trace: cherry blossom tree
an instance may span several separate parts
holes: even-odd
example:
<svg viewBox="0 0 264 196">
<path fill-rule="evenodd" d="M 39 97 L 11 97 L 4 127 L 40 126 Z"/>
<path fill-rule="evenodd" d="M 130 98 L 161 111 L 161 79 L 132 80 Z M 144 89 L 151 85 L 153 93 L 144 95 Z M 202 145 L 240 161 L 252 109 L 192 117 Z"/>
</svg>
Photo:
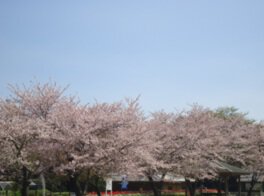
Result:
<svg viewBox="0 0 264 196">
<path fill-rule="evenodd" d="M 170 152 L 168 147 L 171 145 L 170 139 L 172 129 L 169 128 L 172 127 L 172 122 L 174 118 L 174 114 L 170 113 L 170 114 L 160 111 L 161 112 L 156 112 L 152 114 L 150 119 L 146 120 L 143 124 L 144 129 L 144 133 L 141 135 L 141 139 L 137 141 L 138 146 L 133 150 L 133 154 L 130 156 L 134 159 L 135 166 L 128 169 L 135 169 L 135 173 L 140 174 L 146 177 L 150 182 L 151 187 L 155 196 L 160 195 L 163 184 L 163 180 L 170 167 L 166 162 L 165 157 L 167 157 Z M 154 182 L 158 180 L 158 183 Z"/>
<path fill-rule="evenodd" d="M 3 146 L 1 150 L 1 160 L 5 160 L 4 164 L 1 164 L 1 172 L 10 176 L 21 185 L 21 192 L 22 196 L 27 196 L 27 188 L 29 185 L 29 179 L 33 176 L 40 173 L 43 169 L 43 165 L 41 162 L 40 156 L 38 156 L 38 151 L 39 141 L 43 138 L 47 138 L 50 134 L 51 130 L 48 123 L 49 117 L 57 103 L 64 99 L 63 94 L 62 96 L 64 90 L 59 88 L 54 84 L 49 83 L 42 85 L 38 83 L 29 87 L 9 86 L 12 94 L 10 98 L 6 99 L 1 99 L 0 104 L 0 139 Z"/>
<path fill-rule="evenodd" d="M 209 147 L 214 145 L 212 141 L 213 138 L 218 137 L 217 130 L 219 126 L 218 122 L 210 110 L 197 105 L 195 105 L 189 110 L 184 112 L 179 123 L 178 127 L 181 127 L 181 132 L 186 133 L 183 135 L 186 144 L 182 153 L 184 153 L 177 165 L 176 170 L 174 170 L 174 174 L 180 174 L 184 176 L 186 180 L 186 185 L 190 193 L 190 195 L 194 195 L 197 183 L 202 179 L 211 177 L 215 176 L 215 172 L 212 166 L 214 160 L 212 158 L 206 157 L 206 153 Z M 190 179 L 194 179 L 196 181 L 191 181 Z"/>
<path fill-rule="evenodd" d="M 249 124 L 247 130 L 245 130 L 242 137 L 243 137 L 243 142 L 238 150 L 238 151 L 241 155 L 241 159 L 243 159 L 243 165 L 247 170 L 251 171 L 251 177 L 250 186 L 247 195 L 250 196 L 254 187 L 258 181 L 262 178 L 263 178 L 264 172 L 263 166 L 264 160 L 263 155 L 264 145 L 263 140 L 264 142 L 264 127 L 262 123 L 252 123 L 254 124 Z"/>
<path fill-rule="evenodd" d="M 111 173 L 124 171 L 127 166 L 122 165 L 124 162 L 124 156 L 136 143 L 136 139 L 140 133 L 141 129 L 139 125 L 143 118 L 138 106 L 137 100 L 133 101 L 129 100 L 126 103 L 122 102 L 118 102 L 110 104 L 104 103 L 96 103 L 92 105 L 71 108 L 67 105 L 62 105 L 58 107 L 58 111 L 54 111 L 54 126 L 57 134 L 59 132 L 64 133 L 58 136 L 58 143 L 61 143 L 63 154 L 61 164 L 55 169 L 59 172 L 66 173 L 69 177 L 73 190 L 77 196 L 81 194 L 78 184 L 79 177 L 83 172 L 87 173 L 88 177 L 94 176 L 100 178 L 111 176 Z"/>
<path fill-rule="evenodd" d="M 175 176 L 180 174 L 187 176 L 189 171 L 187 167 L 191 167 L 193 165 L 191 160 L 199 156 L 202 150 L 202 144 L 201 139 L 209 136 L 208 132 L 213 128 L 213 122 L 211 128 L 209 124 L 212 116 L 209 111 L 203 111 L 200 107 L 196 106 L 189 111 L 177 113 L 179 114 L 160 112 L 153 113 L 150 119 L 146 123 L 147 130 L 145 136 L 145 141 L 148 145 L 147 150 L 144 154 L 151 155 L 146 158 L 140 154 L 138 156 L 138 168 L 142 167 L 142 172 L 150 181 L 155 196 L 161 195 L 162 186 L 164 178 L 167 173 L 173 173 Z M 153 180 L 159 175 L 159 181 L 158 185 Z"/>
<path fill-rule="evenodd" d="M 0 107 L 0 139 L 4 147 L 1 152 L 1 158 L 9 163 L 7 169 L 1 164 L 1 174 L 12 170 L 15 175 L 23 179 L 17 181 L 22 185 L 21 191 L 23 196 L 27 196 L 27 188 L 29 184 L 29 180 L 32 176 L 43 172 L 48 168 L 58 172 L 63 172 L 68 174 L 73 189 L 78 196 L 81 194 L 76 183 L 81 172 L 86 171 L 101 178 L 111 174 L 112 172 L 121 171 L 127 167 L 123 165 L 124 155 L 132 148 L 140 134 L 141 129 L 139 125 L 143 117 L 138 105 L 137 100 L 128 100 L 125 102 L 118 102 L 110 104 L 104 103 L 96 103 L 92 105 L 82 105 L 72 97 L 67 97 L 63 95 L 64 89 L 59 88 L 54 84 L 47 83 L 43 85 L 39 84 L 34 84 L 29 87 L 25 87 L 11 86 L 12 95 L 10 99 L 6 100 L 1 100 Z"/>
<path fill-rule="evenodd" d="M 245 119 L 244 115 L 236 113 L 220 113 L 221 115 L 217 112 L 212 111 L 208 110 L 209 111 L 200 111 L 199 116 L 204 116 L 207 121 L 196 120 L 192 120 L 195 124 L 192 125 L 197 129 L 203 129 L 203 136 L 198 142 L 190 155 L 182 162 L 185 169 L 182 169 L 184 175 L 193 178 L 197 181 L 204 179 L 213 179 L 217 177 L 219 172 L 221 169 L 221 162 L 229 163 L 236 166 L 241 167 L 247 168 L 248 164 L 248 160 L 247 155 L 253 154 L 249 151 L 252 150 L 252 145 L 249 145 L 248 141 L 250 133 L 253 133 L 255 125 L 249 120 Z M 192 195 L 196 192 L 193 190 Z M 196 188 L 192 186 L 193 189 Z"/>
<path fill-rule="evenodd" d="M 26 196 L 30 178 L 39 174 L 51 171 L 66 175 L 70 181 L 70 186 L 77 196 L 81 196 L 80 181 L 92 179 L 96 181 L 108 177 L 115 173 L 124 173 L 132 175 L 143 175 L 149 179 L 155 196 L 160 196 L 165 175 L 169 173 L 176 175 L 183 175 L 187 180 L 191 195 L 195 195 L 195 183 L 191 183 L 188 179 L 192 178 L 197 182 L 205 178 L 211 179 L 217 177 L 219 169 L 219 162 L 225 162 L 250 169 L 255 173 L 259 175 L 263 174 L 262 168 L 263 158 L 263 125 L 247 120 L 243 114 L 239 114 L 235 109 L 214 111 L 195 105 L 189 110 L 177 113 L 168 113 L 161 111 L 152 113 L 149 118 L 145 117 L 138 104 L 138 99 L 109 103 L 97 103 L 84 105 L 74 97 L 64 95 L 65 89 L 57 87 L 54 83 L 41 84 L 37 83 L 29 87 L 10 86 L 12 95 L 9 99 L 0 99 L 0 176 L 9 176 L 20 184 L 22 196 Z M 158 176 L 159 183 L 154 183 Z"/>
<path fill-rule="evenodd" d="M 182 112 L 178 114 L 169 114 L 162 112 L 153 113 L 152 118 L 147 123 L 147 129 L 151 131 L 146 132 L 146 138 L 145 142 L 149 145 L 147 154 L 152 155 L 145 159 L 139 153 L 139 166 L 144 168 L 143 172 L 149 179 L 152 183 L 153 190 L 155 195 L 159 195 L 162 188 L 162 182 L 165 175 L 169 172 L 178 175 L 180 174 L 186 177 L 187 184 L 193 196 L 195 193 L 195 184 L 204 178 L 212 179 L 218 176 L 219 168 L 219 162 L 226 162 L 240 166 L 245 164 L 245 160 L 244 155 L 247 150 L 247 146 L 242 143 L 246 141 L 243 136 L 250 127 L 250 123 L 246 121 L 240 116 L 233 117 L 228 119 L 219 117 L 212 110 L 198 106 L 194 106 L 188 111 Z M 154 187 L 153 177 L 161 175 L 159 186 Z M 191 183 L 188 179 L 195 179 L 195 183 Z"/>
</svg>

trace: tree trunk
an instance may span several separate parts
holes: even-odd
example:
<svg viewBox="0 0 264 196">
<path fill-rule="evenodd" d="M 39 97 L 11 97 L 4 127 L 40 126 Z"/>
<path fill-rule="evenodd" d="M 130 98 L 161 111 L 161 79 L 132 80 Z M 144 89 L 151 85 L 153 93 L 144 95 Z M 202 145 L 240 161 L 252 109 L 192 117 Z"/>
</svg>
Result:
<svg viewBox="0 0 264 196">
<path fill-rule="evenodd" d="M 185 180 L 185 196 L 188 196 L 188 188 Z"/>
<path fill-rule="evenodd" d="M 251 186 L 248 191 L 247 194 L 247 196 L 251 196 L 252 192 L 254 187 L 252 186 Z"/>
<path fill-rule="evenodd" d="M 89 185 L 94 188 L 97 194 L 97 196 L 101 196 L 101 192 L 99 183 L 100 179 L 98 176 L 93 176 L 94 181 L 90 179 L 91 180 L 88 180 Z"/>
<path fill-rule="evenodd" d="M 224 177 L 225 187 L 225 196 L 229 196 L 229 187 L 228 180 L 228 176 L 226 176 Z"/>
<path fill-rule="evenodd" d="M 21 196 L 28 196 L 28 187 L 30 183 L 29 182 L 29 177 L 28 173 L 27 168 L 23 166 L 22 171 L 22 181 L 21 186 L 22 184 L 21 191 Z"/>
<path fill-rule="evenodd" d="M 188 188 L 190 196 L 195 196 L 196 192 L 196 182 L 192 182 L 194 183 L 190 182 L 190 180 L 185 179 L 187 188 Z"/>
<path fill-rule="evenodd" d="M 241 196 L 241 179 L 239 174 L 238 179 L 238 196 Z"/>
<path fill-rule="evenodd" d="M 88 186 L 88 182 L 85 182 L 84 185 L 82 192 L 82 195 L 86 195 Z"/>
<path fill-rule="evenodd" d="M 148 176 L 149 182 L 150 180 L 150 185 L 153 192 L 154 196 L 161 196 L 161 190 L 160 190 L 156 187 L 152 177 L 150 176 Z"/>
<path fill-rule="evenodd" d="M 252 176 L 250 184 L 250 187 L 247 193 L 247 196 L 251 196 L 253 190 L 255 185 L 256 185 L 256 184 L 258 180 L 257 174 L 255 173 L 253 173 Z"/>
<path fill-rule="evenodd" d="M 77 183 L 78 176 L 76 175 L 72 175 L 74 176 L 70 176 L 69 183 L 70 187 L 72 192 L 74 192 L 76 196 L 81 196 L 81 192 L 79 187 L 78 185 L 78 181 Z"/>
<path fill-rule="evenodd" d="M 159 185 L 160 195 L 161 195 L 163 189 L 164 183 L 164 179 L 166 174 L 164 174 L 166 173 L 162 174 L 161 181 L 160 180 Z"/>
<path fill-rule="evenodd" d="M 40 176 L 42 187 L 42 196 L 46 196 L 46 192 L 45 194 L 46 189 L 46 185 L 45 178 L 43 173 L 41 173 Z"/>
<path fill-rule="evenodd" d="M 221 181 L 220 177 L 217 181 L 217 196 L 222 196 L 221 185 Z"/>
<path fill-rule="evenodd" d="M 96 190 L 97 196 L 101 196 L 101 192 L 98 186 L 96 186 Z"/>
</svg>

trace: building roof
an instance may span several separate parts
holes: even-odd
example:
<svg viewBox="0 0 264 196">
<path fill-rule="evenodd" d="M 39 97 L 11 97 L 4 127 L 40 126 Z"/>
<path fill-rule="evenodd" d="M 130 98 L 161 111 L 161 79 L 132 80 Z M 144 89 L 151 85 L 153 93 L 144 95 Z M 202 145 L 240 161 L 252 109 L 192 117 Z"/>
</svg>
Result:
<svg viewBox="0 0 264 196">
<path fill-rule="evenodd" d="M 221 162 L 219 162 L 217 163 L 218 167 L 218 173 L 223 176 L 233 176 L 248 175 L 252 173 L 244 169 L 231 165 L 227 163 Z M 175 175 L 171 173 L 167 173 L 164 178 L 163 180 L 166 182 L 185 182 L 185 177 L 181 175 Z M 133 175 L 135 176 L 127 175 L 129 176 L 124 175 L 127 177 L 125 177 L 127 181 L 140 181 L 145 182 L 143 181 L 148 181 L 148 179 L 146 176 L 140 175 Z M 125 176 L 116 173 L 112 173 L 110 177 L 114 180 L 112 181 L 122 181 L 122 178 Z M 161 175 L 154 175 L 153 177 L 153 181 L 160 181 L 161 179 Z M 195 179 L 189 178 L 189 180 L 194 181 L 195 181 Z"/>
<path fill-rule="evenodd" d="M 218 170 L 220 171 L 218 171 L 220 175 L 226 175 L 233 176 L 244 175 L 252 173 L 244 169 L 231 165 L 227 163 L 222 162 L 218 162 L 219 169 Z"/>
</svg>

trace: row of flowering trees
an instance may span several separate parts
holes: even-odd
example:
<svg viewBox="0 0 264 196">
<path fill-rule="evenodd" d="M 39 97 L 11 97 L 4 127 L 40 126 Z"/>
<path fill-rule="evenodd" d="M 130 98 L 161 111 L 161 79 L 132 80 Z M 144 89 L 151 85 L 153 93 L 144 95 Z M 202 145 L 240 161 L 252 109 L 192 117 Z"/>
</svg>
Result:
<svg viewBox="0 0 264 196">
<path fill-rule="evenodd" d="M 20 185 L 22 196 L 27 196 L 27 191 L 31 178 L 51 172 L 66 176 L 74 192 L 78 196 L 82 194 L 79 184 L 80 178 L 84 178 L 88 181 L 102 179 L 114 173 L 133 175 L 143 175 L 148 178 L 152 186 L 155 196 L 159 196 L 161 192 L 163 179 L 168 172 L 177 175 L 183 175 L 186 179 L 193 178 L 197 180 L 216 177 L 220 161 L 229 163 L 249 169 L 254 173 L 256 177 L 262 174 L 263 154 L 263 127 L 261 123 L 257 123 L 247 120 L 244 115 L 227 109 L 214 111 L 198 106 L 193 106 L 190 110 L 176 113 L 167 113 L 163 111 L 154 112 L 147 118 L 139 107 L 138 100 L 128 100 L 112 103 L 106 103 L 84 104 L 74 97 L 65 95 L 65 89 L 59 87 L 53 83 L 41 84 L 37 83 L 28 87 L 10 86 L 11 96 L 7 98 L 2 98 L 0 102 L 0 176 L 5 179 L 15 181 Z M 160 185 L 155 184 L 153 178 L 157 175 L 161 175 Z"/>
</svg>

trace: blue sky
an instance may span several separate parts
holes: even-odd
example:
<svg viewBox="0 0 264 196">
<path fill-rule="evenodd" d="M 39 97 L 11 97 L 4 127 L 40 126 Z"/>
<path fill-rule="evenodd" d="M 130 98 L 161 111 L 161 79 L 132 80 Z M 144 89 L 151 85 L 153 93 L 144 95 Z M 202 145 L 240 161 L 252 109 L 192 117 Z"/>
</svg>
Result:
<svg viewBox="0 0 264 196">
<path fill-rule="evenodd" d="M 32 79 L 44 82 L 51 80 L 56 81 L 60 86 L 70 85 L 68 92 L 79 96 L 83 102 L 92 102 L 96 99 L 102 102 L 109 102 L 121 100 L 125 97 L 136 97 L 141 94 L 140 101 L 142 108 L 146 113 L 162 109 L 168 111 L 181 110 L 194 103 L 213 108 L 221 106 L 235 106 L 243 112 L 249 112 L 249 117 L 259 120 L 264 120 L 264 11 L 264 1 L 227 0 L 215 1 L 208 0 L 170 1 L 140 0 L 126 1 L 122 0 L 104 1 L 69 1 L 63 0 L 51 1 L 0 1 L 0 96 L 8 96 L 7 84 L 28 84 Z"/>
</svg>

